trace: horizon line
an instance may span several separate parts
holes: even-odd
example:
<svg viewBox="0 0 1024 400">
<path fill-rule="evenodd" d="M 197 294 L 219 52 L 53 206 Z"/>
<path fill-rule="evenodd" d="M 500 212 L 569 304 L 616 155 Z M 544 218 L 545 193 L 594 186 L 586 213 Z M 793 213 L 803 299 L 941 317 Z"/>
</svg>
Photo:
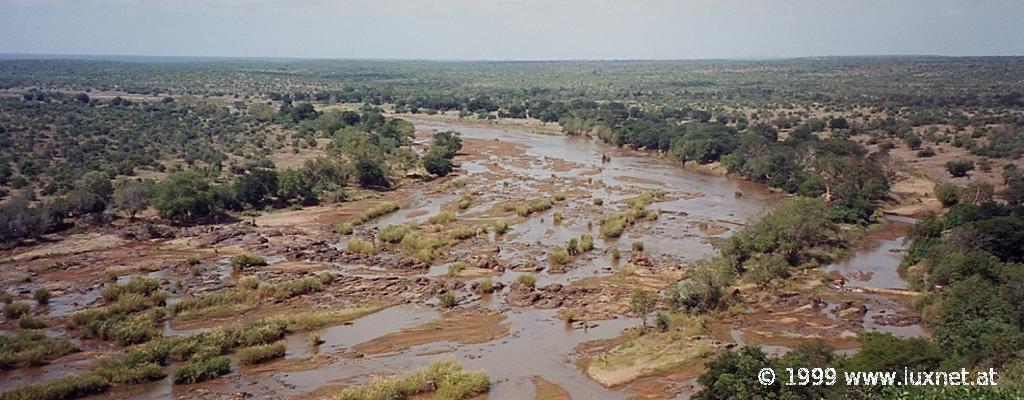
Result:
<svg viewBox="0 0 1024 400">
<path fill-rule="evenodd" d="M 289 61 L 366 61 L 389 62 L 505 62 L 513 63 L 518 62 L 628 62 L 647 61 L 652 62 L 709 61 L 781 61 L 790 60 L 862 58 L 1005 58 L 1024 57 L 1024 54 L 951 55 L 935 54 L 899 54 L 895 53 L 863 54 L 762 57 L 719 57 L 697 58 L 605 58 L 525 59 L 465 58 L 398 58 L 376 57 L 297 57 L 275 56 L 229 56 L 110 54 L 21 52 L 0 52 L 0 61 L 39 60 L 83 60 L 128 61 L 116 59 L 146 59 L 178 59 L 194 61 L 227 61 L 238 60 Z"/>
</svg>

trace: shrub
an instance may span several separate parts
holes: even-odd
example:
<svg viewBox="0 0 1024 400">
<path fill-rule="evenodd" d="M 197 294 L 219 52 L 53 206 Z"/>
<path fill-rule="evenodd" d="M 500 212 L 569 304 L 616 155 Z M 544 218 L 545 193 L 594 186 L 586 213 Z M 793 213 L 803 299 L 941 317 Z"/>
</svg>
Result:
<svg viewBox="0 0 1024 400">
<path fill-rule="evenodd" d="M 926 158 L 935 156 L 935 151 L 931 146 L 923 148 L 916 153 L 917 157 L 922 158 Z"/>
<path fill-rule="evenodd" d="M 405 377 L 376 380 L 355 388 L 346 389 L 337 396 L 333 400 L 387 400 L 409 398 L 415 395 L 425 393 L 436 388 L 436 393 L 434 398 L 448 400 L 461 400 L 486 392 L 489 388 L 489 381 L 487 375 L 482 372 L 466 372 L 460 365 L 453 361 L 438 361 Z"/>
<path fill-rule="evenodd" d="M 45 365 L 54 359 L 79 351 L 72 343 L 65 339 L 51 338 L 40 332 L 32 331 L 23 331 L 10 335 L 0 335 L 0 370 L 11 368 L 18 365 L 31 366 Z"/>
<path fill-rule="evenodd" d="M 458 304 L 458 300 L 454 293 L 450 292 L 444 292 L 438 296 L 439 303 L 442 307 L 446 308 L 450 308 L 454 307 Z"/>
<path fill-rule="evenodd" d="M 617 261 L 617 260 L 621 259 L 621 253 L 619 249 L 617 248 L 612 248 L 610 251 L 611 257 L 612 259 Z"/>
<path fill-rule="evenodd" d="M 588 234 L 584 234 L 580 236 L 579 245 L 579 250 L 582 252 L 586 252 L 591 251 L 594 247 L 594 240 L 592 235 Z"/>
<path fill-rule="evenodd" d="M 371 255 L 375 252 L 375 247 L 373 243 L 369 241 L 360 238 L 354 237 L 348 241 L 347 247 L 347 251 L 353 253 Z"/>
<path fill-rule="evenodd" d="M 175 384 L 191 384 L 201 382 L 231 373 L 230 361 L 227 357 L 221 356 L 215 356 L 203 361 L 190 363 L 176 369 L 172 374 L 172 382 Z"/>
<path fill-rule="evenodd" d="M 967 175 L 970 171 L 974 170 L 975 166 L 974 162 L 970 160 L 951 160 L 944 164 L 949 174 L 954 177 L 962 177 Z"/>
<path fill-rule="evenodd" d="M 548 258 L 549 262 L 555 265 L 563 265 L 568 263 L 570 255 L 566 249 L 559 246 L 557 246 L 549 253 Z"/>
<path fill-rule="evenodd" d="M 111 384 L 97 374 L 85 374 L 76 376 L 67 376 L 48 383 L 33 385 L 2 393 L 2 399 L 23 400 L 63 400 L 80 398 L 104 392 Z"/>
<path fill-rule="evenodd" d="M 259 297 L 250 290 L 225 290 L 197 298 L 187 298 L 175 303 L 170 307 L 171 315 L 177 320 L 193 320 L 205 318 L 225 317 L 238 314 L 256 307 L 259 303 Z M 251 276 L 246 276 L 244 280 L 245 285 L 251 285 L 254 281 L 258 286 L 258 280 Z M 244 283 L 240 279 L 240 286 Z"/>
<path fill-rule="evenodd" d="M 959 187 L 951 183 L 945 182 L 939 182 L 934 187 L 935 197 L 941 202 L 944 207 L 950 207 L 959 203 L 960 197 L 960 192 Z"/>
<path fill-rule="evenodd" d="M 562 213 L 560 212 L 555 212 L 553 215 L 553 223 L 556 224 L 560 224 L 562 221 L 564 217 Z"/>
<path fill-rule="evenodd" d="M 604 200 L 601 198 L 594 198 L 593 201 L 593 205 L 597 206 L 601 206 L 604 204 Z"/>
<path fill-rule="evenodd" d="M 643 242 L 641 241 L 634 241 L 631 245 L 632 250 L 636 252 L 643 252 L 645 247 Z"/>
<path fill-rule="evenodd" d="M 244 276 L 238 279 L 237 286 L 243 289 L 250 290 L 254 290 L 258 288 L 260 283 L 259 279 L 255 276 L 250 275 L 248 276 Z"/>
<path fill-rule="evenodd" d="M 655 326 L 658 331 L 662 332 L 666 332 L 670 326 L 670 322 L 669 317 L 665 314 L 661 312 L 656 314 L 655 321 Z"/>
<path fill-rule="evenodd" d="M 464 261 L 459 261 L 450 265 L 448 269 L 448 276 L 455 277 L 459 275 L 459 273 L 469 267 L 468 263 Z"/>
<path fill-rule="evenodd" d="M 260 286 L 259 291 L 260 295 L 264 297 L 270 297 L 280 300 L 302 295 L 321 291 L 323 288 L 323 284 L 331 282 L 335 277 L 330 272 L 315 276 L 309 276 L 295 279 L 274 284 L 265 284 Z"/>
<path fill-rule="evenodd" d="M 314 332 L 309 335 L 309 342 L 311 346 L 318 346 L 326 342 L 322 339 L 320 332 Z"/>
<path fill-rule="evenodd" d="M 46 324 L 41 320 L 35 317 L 30 314 L 23 314 L 19 319 L 18 324 L 21 329 L 25 329 L 29 330 L 34 329 L 42 329 L 46 328 Z"/>
<path fill-rule="evenodd" d="M 253 254 L 241 254 L 231 258 L 231 266 L 233 271 L 240 272 L 248 268 L 267 265 L 266 260 L 261 256 Z"/>
<path fill-rule="evenodd" d="M 476 228 L 471 226 L 458 226 L 448 231 L 448 237 L 454 240 L 465 240 L 476 236 L 478 232 Z"/>
<path fill-rule="evenodd" d="M 626 223 L 624 219 L 617 217 L 611 217 L 601 221 L 600 226 L 600 232 L 603 237 L 612 238 L 620 237 L 625 229 Z"/>
<path fill-rule="evenodd" d="M 5 305 L 4 310 L 4 314 L 6 318 L 11 319 L 17 319 L 24 315 L 26 315 L 30 312 L 30 308 L 29 304 L 21 301 L 17 301 Z"/>
<path fill-rule="evenodd" d="M 494 285 L 492 280 L 486 278 L 478 281 L 478 289 L 479 293 L 492 293 L 494 290 Z"/>
<path fill-rule="evenodd" d="M 411 232 L 403 238 L 399 246 L 413 255 L 414 257 L 423 262 L 429 262 L 443 255 L 442 248 L 448 244 L 448 239 L 415 232 Z"/>
<path fill-rule="evenodd" d="M 517 214 L 522 217 L 526 217 L 534 213 L 548 210 L 552 208 L 552 202 L 547 199 L 537 199 L 519 204 L 515 208 Z"/>
<path fill-rule="evenodd" d="M 535 275 L 531 274 L 525 274 L 517 276 L 517 282 L 525 286 L 530 287 L 535 287 L 537 279 Z"/>
<path fill-rule="evenodd" d="M 196 266 L 200 264 L 201 260 L 196 256 L 190 256 L 186 258 L 185 262 L 187 266 Z"/>
<path fill-rule="evenodd" d="M 352 224 L 347 222 L 339 224 L 335 227 L 335 232 L 342 235 L 348 235 L 352 234 L 354 229 Z"/>
<path fill-rule="evenodd" d="M 286 345 L 284 341 L 280 341 L 269 344 L 252 346 L 241 349 L 238 353 L 239 362 L 244 365 L 250 365 L 263 363 L 279 357 L 284 357 L 286 350 Z"/>
<path fill-rule="evenodd" d="M 500 235 L 506 233 L 509 229 L 509 225 L 507 221 L 503 219 L 495 221 L 492 225 L 495 232 Z"/>
<path fill-rule="evenodd" d="M 388 243 L 399 243 L 411 229 L 406 225 L 390 225 L 381 229 L 377 237 L 382 241 Z"/>
<path fill-rule="evenodd" d="M 456 218 L 456 214 L 452 211 L 444 210 L 446 211 L 441 211 L 434 215 L 429 218 L 427 222 L 431 224 L 439 225 L 448 223 L 454 221 Z"/>
<path fill-rule="evenodd" d="M 116 284 L 105 287 L 102 293 L 104 300 L 108 302 L 116 302 L 123 294 L 137 294 L 145 297 L 149 297 L 160 290 L 160 282 L 155 279 L 140 277 L 133 277 L 130 281 L 124 284 Z"/>
<path fill-rule="evenodd" d="M 44 305 L 48 304 L 51 297 L 51 292 L 46 288 L 41 287 L 37 289 L 33 292 L 33 297 L 39 305 Z"/>
</svg>

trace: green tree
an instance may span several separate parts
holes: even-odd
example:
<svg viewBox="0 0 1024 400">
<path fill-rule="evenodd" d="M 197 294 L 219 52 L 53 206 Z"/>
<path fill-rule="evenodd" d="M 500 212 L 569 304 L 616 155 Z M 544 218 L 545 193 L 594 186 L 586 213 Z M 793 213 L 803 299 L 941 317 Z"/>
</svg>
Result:
<svg viewBox="0 0 1024 400">
<path fill-rule="evenodd" d="M 294 169 L 282 169 L 278 171 L 277 196 L 282 200 L 292 202 L 292 201 L 315 202 L 316 198 L 312 182 L 306 175 L 299 171 Z"/>
<path fill-rule="evenodd" d="M 435 151 L 430 151 L 423 159 L 424 168 L 431 174 L 442 177 L 450 174 L 453 170 L 453 165 L 452 161 Z"/>
<path fill-rule="evenodd" d="M 650 292 L 637 288 L 632 291 L 630 298 L 630 310 L 641 319 L 643 329 L 647 330 L 647 316 L 653 311 L 656 304 L 656 299 Z"/>
<path fill-rule="evenodd" d="M 973 161 L 969 160 L 949 160 L 945 165 L 947 171 L 951 176 L 956 177 L 962 177 L 966 176 L 969 172 L 975 169 L 975 165 Z"/>
<path fill-rule="evenodd" d="M 114 207 L 127 213 L 130 220 L 134 220 L 137 213 L 143 211 L 148 207 L 150 194 L 153 185 L 153 181 L 131 180 L 126 180 L 117 185 L 114 190 L 112 199 Z"/>
<path fill-rule="evenodd" d="M 170 219 L 180 222 L 194 221 L 208 216 L 217 211 L 217 205 L 213 198 L 209 181 L 206 177 L 194 170 L 188 170 L 170 174 L 164 179 L 155 184 L 153 189 L 152 204 L 161 217 Z"/>
</svg>

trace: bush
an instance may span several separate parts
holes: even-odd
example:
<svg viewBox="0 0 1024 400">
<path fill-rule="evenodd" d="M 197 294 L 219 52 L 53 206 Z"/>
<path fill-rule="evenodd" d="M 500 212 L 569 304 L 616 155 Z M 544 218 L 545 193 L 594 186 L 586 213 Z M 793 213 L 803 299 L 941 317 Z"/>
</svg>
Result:
<svg viewBox="0 0 1024 400">
<path fill-rule="evenodd" d="M 624 219 L 612 217 L 602 220 L 600 226 L 600 232 L 603 237 L 610 238 L 616 238 L 621 236 L 625 228 L 626 224 Z"/>
<path fill-rule="evenodd" d="M 619 249 L 617 248 L 613 248 L 610 250 L 611 258 L 616 261 L 621 259 L 621 253 Z"/>
<path fill-rule="evenodd" d="M 284 357 L 286 350 L 286 344 L 283 340 L 269 344 L 252 346 L 241 349 L 238 353 L 239 362 L 244 365 L 250 365 L 264 363 L 276 358 Z"/>
<path fill-rule="evenodd" d="M 238 287 L 243 289 L 250 290 L 254 290 L 258 288 L 260 283 L 259 279 L 255 276 L 250 275 L 248 276 L 244 276 L 239 278 L 237 284 Z"/>
<path fill-rule="evenodd" d="M 233 271 L 240 272 L 248 268 L 267 265 L 266 260 L 261 256 L 253 254 L 241 254 L 231 258 L 231 266 Z"/>
<path fill-rule="evenodd" d="M 465 240 L 476 236 L 478 232 L 476 227 L 470 226 L 458 226 L 448 231 L 448 237 L 453 240 Z"/>
<path fill-rule="evenodd" d="M 445 210 L 438 213 L 430 217 L 427 222 L 431 224 L 439 225 L 448 223 L 454 221 L 456 218 L 456 214 L 452 211 Z"/>
<path fill-rule="evenodd" d="M 406 225 L 389 225 L 380 230 L 378 237 L 382 241 L 388 243 L 399 243 L 411 229 Z"/>
<path fill-rule="evenodd" d="M 352 224 L 347 222 L 346 223 L 342 223 L 337 225 L 335 228 L 335 232 L 342 235 L 348 235 L 352 234 L 354 229 Z"/>
<path fill-rule="evenodd" d="M 438 296 L 439 303 L 442 307 L 446 308 L 450 308 L 455 307 L 458 303 L 457 298 L 454 293 L 450 292 L 444 292 Z"/>
<path fill-rule="evenodd" d="M 19 318 L 19 322 L 18 324 L 21 329 L 31 330 L 34 329 L 42 329 L 46 328 L 46 324 L 41 320 L 35 317 L 30 314 L 24 314 Z"/>
<path fill-rule="evenodd" d="M 655 326 L 658 331 L 662 332 L 666 332 L 670 326 L 670 322 L 669 317 L 665 314 L 661 312 L 656 314 L 655 321 Z"/>
<path fill-rule="evenodd" d="M 11 368 L 18 365 L 31 366 L 44 365 L 55 359 L 79 351 L 76 347 L 66 339 L 52 338 L 40 332 L 32 331 L 23 331 L 10 335 L 0 335 L 0 370 Z"/>
<path fill-rule="evenodd" d="M 925 147 L 916 153 L 917 157 L 922 158 L 926 158 L 935 156 L 935 150 L 931 147 Z"/>
<path fill-rule="evenodd" d="M 190 363 L 176 369 L 172 374 L 172 382 L 175 384 L 191 384 L 201 382 L 231 373 L 230 361 L 227 357 L 221 356 L 215 356 L 203 361 Z"/>
<path fill-rule="evenodd" d="M 949 174 L 954 177 L 962 177 L 967 175 L 970 171 L 974 170 L 975 166 L 974 162 L 970 160 L 951 160 L 944 164 Z"/>
<path fill-rule="evenodd" d="M 464 371 L 460 365 L 453 361 L 438 361 L 405 377 L 376 380 L 355 388 L 345 389 L 334 400 L 386 400 L 410 398 L 415 395 L 425 393 L 436 388 L 436 393 L 434 398 L 448 400 L 461 400 L 486 392 L 489 388 L 489 381 L 487 375 L 481 371 L 473 373 Z"/>
<path fill-rule="evenodd" d="M 235 315 L 256 307 L 259 303 L 259 296 L 250 290 L 223 290 L 198 298 L 187 298 L 174 303 L 170 308 L 171 315 L 177 320 L 185 321 L 206 318 L 225 317 Z M 254 281 L 257 286 L 259 281 L 251 276 L 241 278 L 239 283 L 252 287 Z"/>
<path fill-rule="evenodd" d="M 644 243 L 641 241 L 634 241 L 631 245 L 632 250 L 635 252 L 640 252 L 644 251 Z"/>
<path fill-rule="evenodd" d="M 427 172 L 436 176 L 441 177 L 448 175 L 453 171 L 453 164 L 451 160 L 431 150 L 422 160 L 423 165 Z"/>
<path fill-rule="evenodd" d="M 39 305 L 44 305 L 48 304 L 51 297 L 51 292 L 46 288 L 41 287 L 37 289 L 33 292 L 33 297 Z"/>
<path fill-rule="evenodd" d="M 505 219 L 501 219 L 496 221 L 492 224 L 495 233 L 500 235 L 506 233 L 509 229 L 509 224 Z"/>
<path fill-rule="evenodd" d="M 375 247 L 373 243 L 369 241 L 360 238 L 354 237 L 348 240 L 347 251 L 353 253 L 371 255 L 375 253 Z"/>
<path fill-rule="evenodd" d="M 950 207 L 960 202 L 960 191 L 959 187 L 951 183 L 941 182 L 934 186 L 935 197 L 941 202 L 944 207 Z"/>
<path fill-rule="evenodd" d="M 551 209 L 553 205 L 551 201 L 547 199 L 537 199 L 519 204 L 515 208 L 517 214 L 521 217 L 526 217 L 535 213 Z"/>
<path fill-rule="evenodd" d="M 52 382 L 24 387 L 3 393 L 0 398 L 15 400 L 61 400 L 81 398 L 106 391 L 111 384 L 97 374 L 83 374 L 85 375 L 63 377 Z"/>
<path fill-rule="evenodd" d="M 582 252 L 588 252 L 594 248 L 594 240 L 592 235 L 588 234 L 584 234 L 580 236 L 579 245 L 579 250 Z"/>
<path fill-rule="evenodd" d="M 548 255 L 548 259 L 551 264 L 558 265 L 563 265 L 569 262 L 569 254 L 567 250 L 557 245 Z"/>
<path fill-rule="evenodd" d="M 517 276 L 517 282 L 525 286 L 530 287 L 535 287 L 537 279 L 535 275 L 531 274 L 525 274 Z"/>
<path fill-rule="evenodd" d="M 479 293 L 492 293 L 494 290 L 494 285 L 492 280 L 486 278 L 478 281 L 478 289 Z"/>
<path fill-rule="evenodd" d="M 333 281 L 334 277 L 332 273 L 326 273 L 316 276 L 309 276 L 295 279 L 274 284 L 265 284 L 259 287 L 259 292 L 262 297 L 271 297 L 275 299 L 281 300 L 310 293 L 318 292 L 322 290 L 324 284 Z"/>
<path fill-rule="evenodd" d="M 464 261 L 459 261 L 450 265 L 448 269 L 448 276 L 455 277 L 459 275 L 459 273 L 469 267 L 468 263 Z"/>
<path fill-rule="evenodd" d="M 6 318 L 11 319 L 17 319 L 24 315 L 29 314 L 31 308 L 27 302 L 17 301 L 12 303 L 6 304 L 4 308 L 4 314 Z"/>
</svg>

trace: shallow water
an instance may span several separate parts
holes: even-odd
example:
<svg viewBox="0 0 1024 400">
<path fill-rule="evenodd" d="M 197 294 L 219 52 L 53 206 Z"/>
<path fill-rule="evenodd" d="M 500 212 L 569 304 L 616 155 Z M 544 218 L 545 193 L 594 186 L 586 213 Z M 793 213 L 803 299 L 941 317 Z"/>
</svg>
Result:
<svg viewBox="0 0 1024 400">
<path fill-rule="evenodd" d="M 546 249 L 588 232 L 595 237 L 595 250 L 577 258 L 563 273 L 538 273 L 538 284 L 567 283 L 587 277 L 612 274 L 618 267 L 605 252 L 614 246 L 626 252 L 633 241 L 642 240 L 649 255 L 674 259 L 681 263 L 697 259 L 713 252 L 708 237 L 727 237 L 748 220 L 769 210 L 780 198 L 759 185 L 689 170 L 639 152 L 627 151 L 580 138 L 538 134 L 512 128 L 487 128 L 417 123 L 417 130 L 458 130 L 467 139 L 501 140 L 524 146 L 526 157 L 494 156 L 462 162 L 461 174 L 472 178 L 489 173 L 490 181 L 472 183 L 463 190 L 481 190 L 482 204 L 459 213 L 461 217 L 484 212 L 490 205 L 511 199 L 510 193 L 550 196 L 536 187 L 553 182 L 556 189 L 585 184 L 590 196 L 603 198 L 605 204 L 597 214 L 625 209 L 620 201 L 653 189 L 665 190 L 668 199 L 648 207 L 664 211 L 658 220 L 640 222 L 616 240 L 602 240 L 596 222 L 588 227 L 587 221 L 594 216 L 592 197 L 568 198 L 551 210 L 539 213 L 513 225 L 509 234 L 488 241 L 503 248 L 499 256 L 519 265 L 528 259 L 545 266 Z M 493 383 L 488 399 L 532 399 L 535 390 L 531 378 L 538 375 L 568 391 L 575 398 L 628 398 L 629 392 L 605 388 L 583 375 L 575 364 L 573 349 L 582 342 L 615 337 L 624 329 L 638 325 L 638 319 L 622 317 L 598 322 L 584 330 L 557 319 L 557 310 L 506 307 L 503 293 L 481 299 L 480 304 L 505 313 L 510 335 L 482 344 L 432 343 L 394 353 L 351 358 L 345 355 L 352 346 L 402 329 L 421 325 L 442 318 L 436 309 L 423 305 L 399 305 L 320 332 L 323 344 L 313 349 L 306 333 L 289 336 L 286 358 L 299 359 L 317 354 L 331 356 L 331 362 L 306 371 L 243 372 L 189 387 L 172 386 L 167 380 L 115 392 L 114 397 L 167 398 L 199 388 L 219 393 L 249 392 L 257 397 L 286 397 L 307 393 L 323 386 L 357 384 L 381 375 L 408 373 L 435 360 L 454 358 L 470 370 L 485 369 Z M 359 229 L 372 229 L 392 224 L 423 222 L 446 204 L 459 198 L 463 189 L 448 193 L 431 193 L 429 186 L 413 188 L 401 210 L 371 222 Z M 702 222 L 730 228 L 717 235 L 709 235 L 696 228 Z M 227 259 L 217 261 L 216 270 L 223 280 L 231 274 Z M 522 273 L 508 271 L 494 279 L 509 283 Z M 429 276 L 446 273 L 446 265 L 421 272 Z M 510 174 L 495 181 L 494 163 Z M 554 211 L 564 212 L 565 219 L 560 225 L 552 222 Z M 611 156 L 610 162 L 601 162 L 602 153 Z M 352 266 L 333 266 L 341 272 Z"/>
</svg>

